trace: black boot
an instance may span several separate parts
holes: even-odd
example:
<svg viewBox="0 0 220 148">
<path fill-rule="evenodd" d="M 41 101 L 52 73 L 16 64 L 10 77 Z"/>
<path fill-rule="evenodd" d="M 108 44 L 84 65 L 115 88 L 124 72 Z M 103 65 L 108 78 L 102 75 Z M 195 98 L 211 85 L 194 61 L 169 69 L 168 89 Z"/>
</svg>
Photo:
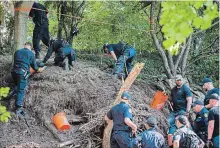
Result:
<svg viewBox="0 0 220 148">
<path fill-rule="evenodd" d="M 35 56 L 36 59 L 40 59 L 40 54 L 38 53 L 36 53 Z"/>
<path fill-rule="evenodd" d="M 25 113 L 22 106 L 20 106 L 16 105 L 16 115 L 19 116 L 25 116 Z"/>
</svg>

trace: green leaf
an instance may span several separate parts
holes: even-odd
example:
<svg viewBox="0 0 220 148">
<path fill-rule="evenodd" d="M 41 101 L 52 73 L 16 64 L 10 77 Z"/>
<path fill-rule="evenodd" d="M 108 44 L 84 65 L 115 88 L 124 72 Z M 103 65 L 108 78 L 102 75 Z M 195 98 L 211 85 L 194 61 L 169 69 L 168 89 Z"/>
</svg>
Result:
<svg viewBox="0 0 220 148">
<path fill-rule="evenodd" d="M 194 2 L 193 6 L 197 9 L 198 9 L 203 6 L 204 2 L 199 1 L 195 1 L 197 2 Z"/>
<path fill-rule="evenodd" d="M 163 40 L 163 45 L 165 49 L 167 49 L 175 43 L 175 40 L 173 39 L 168 39 L 164 41 Z"/>
<path fill-rule="evenodd" d="M 9 118 L 7 117 L 5 117 L 4 120 L 4 122 L 8 122 Z"/>
<path fill-rule="evenodd" d="M 193 26 L 195 26 L 198 30 L 200 27 L 202 22 L 202 18 L 198 17 L 194 19 L 193 22 Z"/>
<path fill-rule="evenodd" d="M 180 43 L 184 42 L 186 38 L 184 34 L 180 33 L 176 33 L 175 37 L 176 41 L 180 42 Z"/>
<path fill-rule="evenodd" d="M 3 122 L 4 122 L 4 116 L 1 115 L 0 117 L 0 121 Z"/>
<path fill-rule="evenodd" d="M 211 20 L 206 20 L 208 21 L 204 21 L 204 22 L 201 26 L 201 30 L 203 30 L 208 29 L 211 25 Z"/>
<path fill-rule="evenodd" d="M 0 112 L 1 114 L 5 112 L 6 112 L 6 107 L 4 106 L 0 106 Z"/>
<path fill-rule="evenodd" d="M 11 118 L 10 111 L 9 113 L 8 111 L 3 114 L 5 117 Z"/>
</svg>

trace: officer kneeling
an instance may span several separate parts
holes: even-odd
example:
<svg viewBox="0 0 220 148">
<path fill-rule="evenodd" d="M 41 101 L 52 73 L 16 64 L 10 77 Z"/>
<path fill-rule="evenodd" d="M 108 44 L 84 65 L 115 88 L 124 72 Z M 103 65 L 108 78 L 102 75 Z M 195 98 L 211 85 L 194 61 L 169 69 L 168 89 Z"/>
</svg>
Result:
<svg viewBox="0 0 220 148">
<path fill-rule="evenodd" d="M 137 127 L 132 121 L 132 114 L 131 109 L 129 103 L 129 101 L 131 98 L 130 94 L 126 91 L 122 94 L 121 98 L 121 102 L 118 104 L 112 107 L 105 117 L 106 122 L 108 123 L 109 120 L 113 120 L 113 128 L 111 138 L 111 148 L 132 148 L 132 135 L 136 133 L 137 129 Z"/>
<path fill-rule="evenodd" d="M 75 52 L 69 43 L 64 40 L 60 39 L 55 39 L 57 40 L 51 40 L 50 43 L 49 48 L 45 57 L 44 58 L 44 59 L 40 64 L 41 67 L 45 66 L 44 65 L 50 57 L 54 51 L 55 53 L 55 57 L 54 59 L 55 65 L 62 67 L 64 67 L 66 71 L 67 70 L 71 67 L 68 66 L 73 66 L 72 63 L 74 60 L 75 62 Z M 68 61 L 64 61 L 67 57 Z"/>
</svg>

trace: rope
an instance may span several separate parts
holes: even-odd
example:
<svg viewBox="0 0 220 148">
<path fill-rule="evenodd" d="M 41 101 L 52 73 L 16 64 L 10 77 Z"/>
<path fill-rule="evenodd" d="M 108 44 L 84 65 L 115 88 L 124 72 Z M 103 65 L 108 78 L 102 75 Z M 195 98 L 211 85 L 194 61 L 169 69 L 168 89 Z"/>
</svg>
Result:
<svg viewBox="0 0 220 148">
<path fill-rule="evenodd" d="M 109 23 L 95 20 L 88 19 L 83 17 L 75 16 L 66 14 L 58 13 L 54 11 L 50 10 L 46 10 L 35 8 L 31 8 L 20 7 L 13 9 L 16 11 L 31 11 L 29 10 L 34 9 L 36 10 L 49 12 L 53 14 L 63 15 L 64 16 L 70 19 L 74 18 L 76 19 L 89 21 L 95 23 L 100 24 L 104 25 L 103 24 L 112 26 L 116 26 L 120 28 L 124 28 L 129 29 L 137 30 L 141 32 L 150 33 L 152 31 L 154 30 L 152 30 L 146 31 L 146 30 L 135 28 L 132 27 L 132 28 L 128 26 L 124 26 L 116 24 Z M 150 21 L 150 25 L 151 24 L 155 22 Z"/>
</svg>

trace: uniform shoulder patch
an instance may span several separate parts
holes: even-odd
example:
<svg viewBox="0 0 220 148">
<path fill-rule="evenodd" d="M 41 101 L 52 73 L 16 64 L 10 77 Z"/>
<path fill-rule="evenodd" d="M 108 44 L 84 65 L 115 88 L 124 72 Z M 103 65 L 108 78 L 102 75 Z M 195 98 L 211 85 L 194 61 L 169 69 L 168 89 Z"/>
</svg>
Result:
<svg viewBox="0 0 220 148">
<path fill-rule="evenodd" d="M 208 118 L 208 113 L 206 113 L 205 112 L 204 117 Z"/>
</svg>

